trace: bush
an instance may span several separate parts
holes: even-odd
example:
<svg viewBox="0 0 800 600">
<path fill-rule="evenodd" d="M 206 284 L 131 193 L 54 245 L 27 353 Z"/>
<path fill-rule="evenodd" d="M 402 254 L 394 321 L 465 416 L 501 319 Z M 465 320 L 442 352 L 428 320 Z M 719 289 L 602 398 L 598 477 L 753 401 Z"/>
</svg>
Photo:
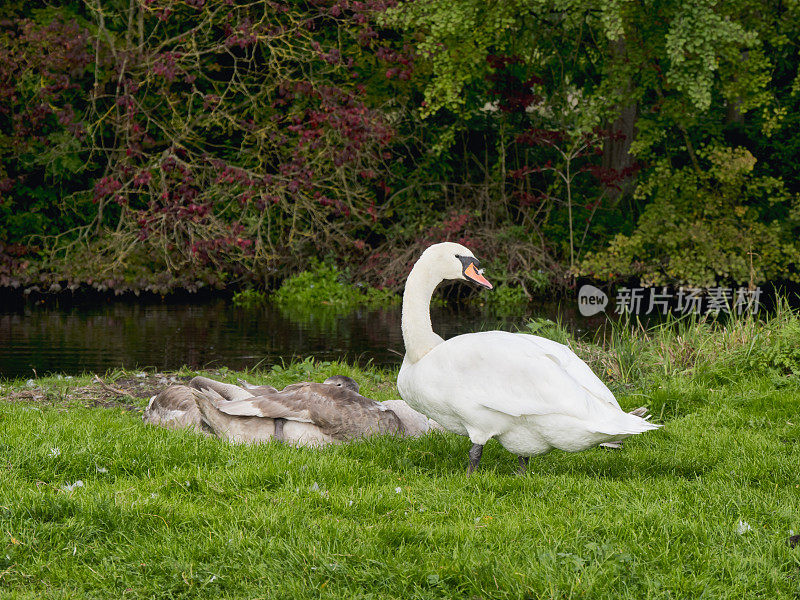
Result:
<svg viewBox="0 0 800 600">
<path fill-rule="evenodd" d="M 697 154 L 706 162 L 706 171 L 699 172 L 689 166 L 675 170 L 667 158 L 658 164 L 647 180 L 637 189 L 636 197 L 649 201 L 632 235 L 618 234 L 605 250 L 588 256 L 582 266 L 582 273 L 606 280 L 632 274 L 639 277 L 643 285 L 686 284 L 703 287 L 712 287 L 722 284 L 760 283 L 776 279 L 799 280 L 800 247 L 796 242 L 800 219 L 800 202 L 797 195 L 789 195 L 781 180 L 752 174 L 756 160 L 747 149 L 710 146 Z"/>
<path fill-rule="evenodd" d="M 317 262 L 311 269 L 286 279 L 277 292 L 272 296 L 272 300 L 280 307 L 305 308 L 310 309 L 329 308 L 344 312 L 360 306 L 374 307 L 399 301 L 399 296 L 390 292 L 362 286 L 351 285 L 342 281 L 342 274 L 335 266 Z"/>
<path fill-rule="evenodd" d="M 493 291 L 480 298 L 485 298 L 486 305 L 493 313 L 504 315 L 511 315 L 518 314 L 526 309 L 529 299 L 523 288 L 519 286 L 506 284 L 497 286 Z"/>
</svg>

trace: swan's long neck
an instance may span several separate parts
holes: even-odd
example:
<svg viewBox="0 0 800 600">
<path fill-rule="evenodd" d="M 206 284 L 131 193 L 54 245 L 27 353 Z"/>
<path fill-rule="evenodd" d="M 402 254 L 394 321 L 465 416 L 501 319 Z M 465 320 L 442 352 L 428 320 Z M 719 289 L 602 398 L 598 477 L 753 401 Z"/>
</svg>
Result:
<svg viewBox="0 0 800 600">
<path fill-rule="evenodd" d="M 435 273 L 423 256 L 415 265 L 408 277 L 404 290 L 402 310 L 402 331 L 406 352 L 407 359 L 412 363 L 416 363 L 435 346 L 442 342 L 442 338 L 433 332 L 430 316 L 430 303 L 433 292 L 443 278 Z"/>
</svg>

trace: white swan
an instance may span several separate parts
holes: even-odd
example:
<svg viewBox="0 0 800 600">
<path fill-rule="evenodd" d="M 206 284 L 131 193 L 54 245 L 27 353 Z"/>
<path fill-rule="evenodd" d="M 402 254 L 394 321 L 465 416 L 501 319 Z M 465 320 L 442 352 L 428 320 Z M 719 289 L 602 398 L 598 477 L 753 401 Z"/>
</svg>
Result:
<svg viewBox="0 0 800 600">
<path fill-rule="evenodd" d="M 566 346 L 537 336 L 499 331 L 471 333 L 444 340 L 432 331 L 429 306 L 432 293 L 442 280 L 468 280 L 490 289 L 491 285 L 484 277 L 472 252 L 460 244 L 445 242 L 428 247 L 413 267 L 405 286 L 402 311 L 402 331 L 406 352 L 396 383 L 401 397 L 413 408 L 433 419 L 449 431 L 469 437 L 473 444 L 469 454 L 469 474 L 477 467 L 485 442 L 494 437 L 509 451 L 519 456 L 520 472 L 525 471 L 529 457 L 547 452 L 554 448 L 574 452 L 659 427 L 634 414 L 624 412 L 610 391 L 583 361 Z"/>
</svg>

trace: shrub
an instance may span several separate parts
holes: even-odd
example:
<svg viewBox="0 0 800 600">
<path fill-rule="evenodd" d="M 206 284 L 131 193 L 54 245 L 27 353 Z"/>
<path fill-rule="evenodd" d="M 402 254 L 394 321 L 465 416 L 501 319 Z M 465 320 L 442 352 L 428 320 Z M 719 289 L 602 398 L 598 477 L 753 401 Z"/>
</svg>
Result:
<svg viewBox="0 0 800 600">
<path fill-rule="evenodd" d="M 606 280 L 631 274 L 639 276 L 643 285 L 685 284 L 708 287 L 729 283 L 758 283 L 781 278 L 799 281 L 800 247 L 796 241 L 800 220 L 800 202 L 797 195 L 789 194 L 780 180 L 752 174 L 756 160 L 747 149 L 711 146 L 698 153 L 705 162 L 707 170 L 700 172 L 691 167 L 674 169 L 667 158 L 659 163 L 646 181 L 637 189 L 636 197 L 649 201 L 632 235 L 618 234 L 605 250 L 588 256 L 582 266 L 582 273 Z"/>
<path fill-rule="evenodd" d="M 523 288 L 519 286 L 506 284 L 497 286 L 493 291 L 480 297 L 485 299 L 485 303 L 494 313 L 504 315 L 514 315 L 524 311 L 530 301 Z"/>
<path fill-rule="evenodd" d="M 374 307 L 399 301 L 399 296 L 390 292 L 362 286 L 348 284 L 342 280 L 342 275 L 336 267 L 323 263 L 316 263 L 310 270 L 304 271 L 285 280 L 277 292 L 271 297 L 279 307 L 286 307 L 312 309 L 328 308 L 340 311 L 348 311 L 360 306 Z"/>
</svg>

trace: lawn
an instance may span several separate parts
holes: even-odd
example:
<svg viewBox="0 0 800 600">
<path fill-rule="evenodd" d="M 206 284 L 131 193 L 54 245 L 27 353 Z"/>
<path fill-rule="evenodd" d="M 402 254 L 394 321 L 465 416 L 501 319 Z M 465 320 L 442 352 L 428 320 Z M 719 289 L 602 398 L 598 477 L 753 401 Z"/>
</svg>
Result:
<svg viewBox="0 0 800 600">
<path fill-rule="evenodd" d="M 387 437 L 318 450 L 296 449 L 274 444 L 241 447 L 190 433 L 146 427 L 140 420 L 147 384 L 165 383 L 150 372 L 137 387 L 135 373 L 106 373 L 106 386 L 131 392 L 111 400 L 89 376 L 0 383 L 0 540 L 0 596 L 7 598 L 413 598 L 800 598 L 800 547 L 791 548 L 787 538 L 800 531 L 800 379 L 789 366 L 798 320 L 791 312 L 770 323 L 735 323 L 722 328 L 705 324 L 612 338 L 610 350 L 576 343 L 576 348 L 612 385 L 624 408 L 647 405 L 664 428 L 629 440 L 622 451 L 596 449 L 577 454 L 555 452 L 532 459 L 527 476 L 515 476 L 516 459 L 493 441 L 488 444 L 478 472 L 466 477 L 468 439 L 447 433 L 414 440 Z M 357 378 L 365 394 L 378 400 L 397 398 L 393 372 L 309 361 L 245 375 L 251 381 L 281 385 L 303 379 L 321 380 L 337 371 Z M 233 382 L 238 374 L 222 370 L 206 374 Z"/>
</svg>

